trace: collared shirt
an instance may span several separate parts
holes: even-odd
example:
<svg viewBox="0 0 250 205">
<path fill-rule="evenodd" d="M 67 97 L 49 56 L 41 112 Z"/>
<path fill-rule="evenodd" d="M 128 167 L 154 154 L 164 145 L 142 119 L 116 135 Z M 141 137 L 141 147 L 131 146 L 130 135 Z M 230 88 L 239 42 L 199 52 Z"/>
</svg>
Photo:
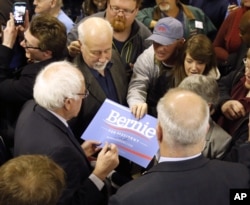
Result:
<svg viewBox="0 0 250 205">
<path fill-rule="evenodd" d="M 106 67 L 104 71 L 104 76 L 101 75 L 98 71 L 91 68 L 90 69 L 91 72 L 94 76 L 102 88 L 107 97 L 108 98 L 116 102 L 119 102 L 115 86 L 113 81 L 112 76 L 110 71 L 112 64 L 113 63 L 109 62 Z"/>
<path fill-rule="evenodd" d="M 68 123 L 67 123 L 66 119 L 65 119 L 61 116 L 54 112 L 55 111 L 47 110 L 56 117 L 67 127 L 69 127 Z"/>
<path fill-rule="evenodd" d="M 197 157 L 201 155 L 201 153 L 188 157 L 173 158 L 169 157 L 163 157 L 161 156 L 159 160 L 159 163 L 164 162 L 171 162 L 182 161 L 192 159 Z"/>
</svg>

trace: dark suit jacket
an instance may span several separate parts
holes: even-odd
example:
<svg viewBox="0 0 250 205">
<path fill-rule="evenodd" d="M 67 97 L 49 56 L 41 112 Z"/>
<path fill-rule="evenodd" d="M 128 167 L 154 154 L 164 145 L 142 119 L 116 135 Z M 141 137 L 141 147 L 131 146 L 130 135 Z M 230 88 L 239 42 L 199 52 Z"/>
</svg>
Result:
<svg viewBox="0 0 250 205">
<path fill-rule="evenodd" d="M 13 73 L 13 70 L 9 69 L 9 65 L 13 52 L 13 50 L 4 46 L 0 45 L 0 135 L 2 135 L 5 141 L 8 145 L 13 146 L 13 141 L 15 124 L 18 116 L 20 112 L 21 108 L 26 101 L 33 98 L 33 88 L 36 77 L 40 70 L 44 67 L 50 63 L 58 60 L 59 59 L 53 58 L 43 61 L 36 63 L 29 64 L 25 66 L 20 68 L 20 69 Z"/>
<path fill-rule="evenodd" d="M 168 204 L 173 205 L 228 205 L 230 199 L 229 191 L 233 188 L 249 188 L 249 176 L 247 168 L 243 165 L 239 164 L 214 160 L 210 160 L 200 155 L 199 157 L 185 161 L 173 162 L 163 162 L 158 164 L 147 172 L 145 175 L 125 185 L 118 190 L 117 194 L 111 197 L 109 205 L 139 205 L 137 204 L 150 205 L 155 204 L 160 205 L 164 205 Z"/>
<path fill-rule="evenodd" d="M 38 105 L 33 100 L 29 100 L 25 105 L 18 119 L 15 135 L 14 155 L 17 156 L 25 154 L 41 154 L 49 156 L 66 171 L 67 187 L 62 196 L 59 204 L 72 205 L 90 204 L 92 205 L 104 203 L 105 199 L 104 194 L 98 190 L 94 183 L 87 177 L 91 174 L 92 170 L 86 157 L 81 147 L 71 132 L 70 134 L 67 127 L 56 117 L 48 111 Z"/>
<path fill-rule="evenodd" d="M 81 56 L 77 56 L 74 62 L 79 68 L 82 72 L 85 78 L 86 87 L 89 91 L 89 96 L 84 100 L 80 111 L 77 117 L 69 122 L 72 129 L 78 140 L 91 121 L 106 98 L 106 94 L 104 93 L 103 89 L 98 82 L 91 72 L 90 69 L 83 60 Z M 111 62 L 114 63 L 110 69 L 111 74 L 117 94 L 118 98 L 118 103 L 123 104 L 121 105 L 126 105 L 126 98 L 128 86 L 128 79 L 126 78 L 126 74 L 125 65 L 123 64 L 119 55 L 116 51 L 113 50 Z"/>
</svg>

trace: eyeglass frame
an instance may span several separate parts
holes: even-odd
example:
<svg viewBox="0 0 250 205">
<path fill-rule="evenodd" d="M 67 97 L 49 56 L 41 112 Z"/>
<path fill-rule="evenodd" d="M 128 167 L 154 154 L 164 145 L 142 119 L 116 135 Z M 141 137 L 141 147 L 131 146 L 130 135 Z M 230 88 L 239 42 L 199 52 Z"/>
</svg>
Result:
<svg viewBox="0 0 250 205">
<path fill-rule="evenodd" d="M 248 65 L 247 67 L 247 62 L 248 58 L 243 58 L 243 62 L 245 67 L 245 69 L 250 70 L 250 67 Z"/>
<path fill-rule="evenodd" d="M 137 8 L 136 6 L 136 8 L 132 10 L 128 9 L 122 9 L 116 6 L 112 6 L 110 3 L 109 6 L 110 10 L 116 14 L 116 15 L 121 12 L 126 16 L 129 16 L 133 14 Z"/>
<path fill-rule="evenodd" d="M 24 48 L 27 49 L 32 49 L 43 50 L 39 47 L 29 46 L 27 46 L 27 39 L 24 38 L 23 40 L 24 42 L 24 46 L 25 44 Z"/>
<path fill-rule="evenodd" d="M 85 92 L 86 93 L 76 93 L 76 95 L 82 96 L 83 99 L 85 99 L 89 96 L 89 92 L 87 88 Z"/>
</svg>

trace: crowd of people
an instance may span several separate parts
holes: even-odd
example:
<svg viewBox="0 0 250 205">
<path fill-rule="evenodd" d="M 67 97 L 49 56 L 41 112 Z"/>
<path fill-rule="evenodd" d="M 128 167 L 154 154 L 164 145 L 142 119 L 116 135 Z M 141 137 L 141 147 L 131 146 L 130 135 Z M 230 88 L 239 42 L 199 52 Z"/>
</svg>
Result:
<svg viewBox="0 0 250 205">
<path fill-rule="evenodd" d="M 250 10 L 250 0 L 232 1 L 203 0 L 199 1 L 185 0 L 90 0 L 80 1 L 42 0 L 26 1 L 26 11 L 23 24 L 16 26 L 12 8 L 14 3 L 20 0 L 0 1 L 0 167 L 0 205 L 43 205 L 81 205 L 164 204 L 168 202 L 172 204 L 229 204 L 230 189 L 250 189 Z M 107 142 L 101 145 L 99 141 L 81 139 L 82 135 L 95 116 L 106 98 L 131 109 L 131 116 L 140 121 L 147 114 L 157 118 L 156 134 L 159 150 L 147 168 L 141 167 L 128 159 L 119 155 L 119 147 L 114 143 Z M 77 16 L 72 17 L 67 7 L 77 6 L 80 12 Z"/>
</svg>

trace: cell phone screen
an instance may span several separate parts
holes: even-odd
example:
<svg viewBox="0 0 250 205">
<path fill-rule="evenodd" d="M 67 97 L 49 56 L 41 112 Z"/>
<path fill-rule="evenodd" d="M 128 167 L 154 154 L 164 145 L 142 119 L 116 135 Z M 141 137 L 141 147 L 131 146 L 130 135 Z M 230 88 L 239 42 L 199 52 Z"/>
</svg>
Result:
<svg viewBox="0 0 250 205">
<path fill-rule="evenodd" d="M 14 3 L 13 13 L 15 21 L 16 26 L 17 25 L 21 25 L 24 24 L 25 13 L 26 9 L 26 3 L 24 2 L 18 2 Z"/>
</svg>

